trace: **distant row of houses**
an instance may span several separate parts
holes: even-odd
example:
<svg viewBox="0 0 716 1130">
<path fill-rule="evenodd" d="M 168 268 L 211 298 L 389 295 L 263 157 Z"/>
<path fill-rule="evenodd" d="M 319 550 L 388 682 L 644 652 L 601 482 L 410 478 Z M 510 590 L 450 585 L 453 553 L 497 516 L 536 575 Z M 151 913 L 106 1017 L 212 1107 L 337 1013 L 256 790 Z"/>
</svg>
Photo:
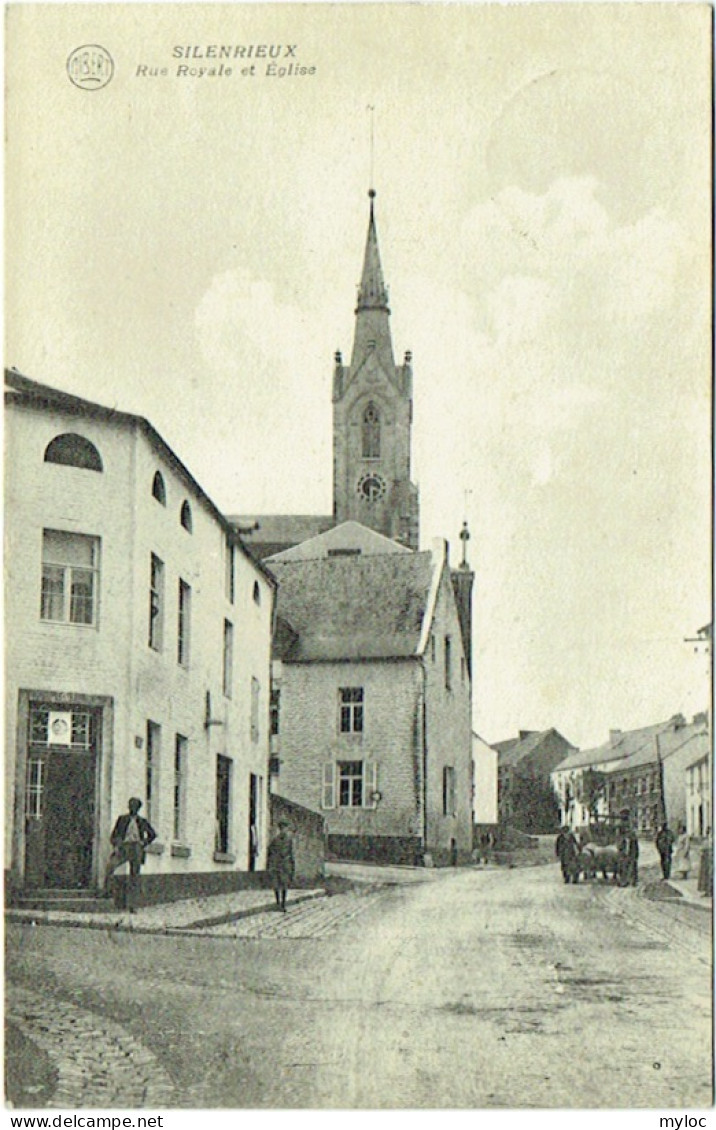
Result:
<svg viewBox="0 0 716 1130">
<path fill-rule="evenodd" d="M 699 837 L 708 833 L 712 825 L 710 770 L 711 753 L 708 715 L 700 712 L 689 722 L 679 713 L 666 721 L 630 731 L 611 730 L 608 741 L 597 747 L 573 753 L 556 766 L 550 778 L 559 801 L 561 821 L 573 828 L 627 810 L 633 826 L 641 833 L 653 833 L 666 818 L 675 831 L 680 825 Z"/>
<path fill-rule="evenodd" d="M 473 749 L 477 775 L 482 771 L 481 788 L 476 790 L 476 822 L 510 825 L 526 832 L 549 832 L 561 823 L 577 829 L 599 820 L 616 819 L 626 811 L 633 827 L 642 834 L 653 834 L 666 818 L 675 831 L 682 826 L 695 836 L 706 836 L 712 827 L 711 765 L 712 761 L 708 715 L 704 711 L 688 722 L 680 713 L 663 722 L 629 731 L 612 730 L 607 741 L 599 746 L 580 751 L 553 728 L 541 732 L 521 730 L 517 737 L 489 745 L 476 737 Z M 490 766 L 494 766 L 496 789 L 492 793 L 489 783 Z M 486 808 L 485 797 L 493 798 Z"/>
</svg>

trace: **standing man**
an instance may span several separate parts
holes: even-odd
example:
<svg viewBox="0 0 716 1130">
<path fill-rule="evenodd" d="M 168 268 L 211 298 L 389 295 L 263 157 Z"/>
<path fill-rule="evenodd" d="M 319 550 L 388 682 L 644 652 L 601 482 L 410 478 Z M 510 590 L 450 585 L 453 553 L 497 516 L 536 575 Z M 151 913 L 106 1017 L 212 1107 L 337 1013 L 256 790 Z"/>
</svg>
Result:
<svg viewBox="0 0 716 1130">
<path fill-rule="evenodd" d="M 563 824 L 556 838 L 555 845 L 555 854 L 559 859 L 564 883 L 578 880 L 578 874 L 575 870 L 575 865 L 579 849 L 578 843 L 574 834 L 567 826 Z"/>
<path fill-rule="evenodd" d="M 660 858 L 662 874 L 664 880 L 670 879 L 672 861 L 673 847 L 675 840 L 674 833 L 669 829 L 668 825 L 665 821 L 661 825 L 657 833 L 655 840 L 656 845 Z"/>
<path fill-rule="evenodd" d="M 635 833 L 627 824 L 623 824 L 620 828 L 617 841 L 618 859 L 618 884 L 623 887 L 629 885 L 636 886 L 638 881 L 638 866 L 639 848 L 638 839 Z"/>
<path fill-rule="evenodd" d="M 148 821 L 138 814 L 143 802 L 139 798 L 133 797 L 128 801 L 128 812 L 118 817 L 110 838 L 113 849 L 108 860 L 105 878 L 106 887 L 111 874 L 124 863 L 129 863 L 129 878 L 127 888 L 127 907 L 130 913 L 134 913 L 138 889 L 138 881 L 141 869 L 146 857 L 146 847 L 156 839 L 156 833 Z"/>
<path fill-rule="evenodd" d="M 281 817 L 278 822 L 278 833 L 270 842 L 267 855 L 267 869 L 275 895 L 277 908 L 285 913 L 287 889 L 293 881 L 294 877 L 295 867 L 292 836 L 289 831 L 289 823 L 287 819 Z"/>
</svg>

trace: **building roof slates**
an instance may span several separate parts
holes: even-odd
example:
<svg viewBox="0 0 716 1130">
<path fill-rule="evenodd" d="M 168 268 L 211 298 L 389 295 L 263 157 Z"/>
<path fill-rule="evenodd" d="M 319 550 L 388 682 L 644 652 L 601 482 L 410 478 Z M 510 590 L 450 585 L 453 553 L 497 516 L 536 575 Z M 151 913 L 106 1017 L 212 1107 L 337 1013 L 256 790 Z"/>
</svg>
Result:
<svg viewBox="0 0 716 1130">
<path fill-rule="evenodd" d="M 299 637 L 282 657 L 289 661 L 310 661 L 406 658 L 417 654 L 429 594 L 434 562 L 429 551 L 411 554 L 392 554 L 342 558 L 326 558 L 292 562 L 273 562 L 271 568 L 279 582 L 278 613 L 290 622 Z"/>
</svg>

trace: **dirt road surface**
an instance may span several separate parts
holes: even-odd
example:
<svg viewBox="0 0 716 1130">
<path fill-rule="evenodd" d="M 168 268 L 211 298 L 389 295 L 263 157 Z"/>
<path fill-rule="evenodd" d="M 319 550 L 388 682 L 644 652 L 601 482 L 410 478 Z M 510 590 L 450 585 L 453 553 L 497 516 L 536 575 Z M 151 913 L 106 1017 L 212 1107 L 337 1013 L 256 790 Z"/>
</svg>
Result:
<svg viewBox="0 0 716 1130">
<path fill-rule="evenodd" d="M 217 1107 L 421 1108 L 697 1108 L 711 1104 L 710 916 L 696 906 L 648 902 L 636 892 L 595 884 L 566 888 L 554 866 L 529 869 L 443 872 L 439 877 L 307 903 L 291 911 L 179 938 L 10 924 L 7 933 L 8 1015 L 18 1041 L 35 1040 L 53 1066 L 25 1095 L 15 1065 L 14 1100 L 18 1105 Z M 85 1058 L 80 1068 L 66 1062 L 68 1033 L 81 1025 Z"/>
</svg>

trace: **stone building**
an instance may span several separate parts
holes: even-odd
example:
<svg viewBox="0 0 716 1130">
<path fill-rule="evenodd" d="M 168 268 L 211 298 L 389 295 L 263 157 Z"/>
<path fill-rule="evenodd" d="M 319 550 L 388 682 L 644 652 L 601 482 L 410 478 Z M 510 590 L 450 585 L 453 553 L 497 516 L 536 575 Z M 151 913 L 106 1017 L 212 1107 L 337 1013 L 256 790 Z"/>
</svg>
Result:
<svg viewBox="0 0 716 1130">
<path fill-rule="evenodd" d="M 526 832 L 550 832 L 557 818 L 550 779 L 551 772 L 575 747 L 554 728 L 542 731 L 520 730 L 518 737 L 493 743 L 493 748 L 498 752 L 498 811 L 500 824 L 509 823 Z"/>
<path fill-rule="evenodd" d="M 185 466 L 146 420 L 38 384 L 11 370 L 6 373 L 5 470 L 6 787 L 5 854 L 11 888 L 92 890 L 102 882 L 113 822 L 134 794 L 158 834 L 144 870 L 154 886 L 191 889 L 197 876 L 211 874 L 213 885 L 235 885 L 238 873 L 263 866 L 266 842 L 270 653 L 275 581 L 245 550 L 235 532 Z"/>
<path fill-rule="evenodd" d="M 686 802 L 684 790 L 684 773 L 688 764 L 708 750 L 707 714 L 696 715 L 690 724 L 680 713 L 665 721 L 629 731 L 611 729 L 609 740 L 600 746 L 574 753 L 557 765 L 552 774 L 552 783 L 560 805 L 562 820 L 573 828 L 584 827 L 593 821 L 608 818 L 615 822 L 626 809 L 633 827 L 640 832 L 653 833 L 666 817 L 673 829 L 686 820 Z"/>
<path fill-rule="evenodd" d="M 498 752 L 478 735 L 473 732 L 472 737 L 473 783 L 473 805 L 474 823 L 478 826 L 496 826 L 498 822 Z"/>
<path fill-rule="evenodd" d="M 411 552 L 392 542 L 385 553 L 384 537 L 357 525 L 351 532 L 362 547 L 336 546 L 336 540 L 349 541 L 351 522 L 267 562 L 279 581 L 278 622 L 274 649 L 273 752 L 272 787 L 278 794 L 324 815 L 329 853 L 342 857 L 415 864 L 430 855 L 436 863 L 446 863 L 455 855 L 467 859 L 472 841 L 471 782 L 471 681 L 444 540 L 437 539 L 431 552 Z"/>
<path fill-rule="evenodd" d="M 639 832 L 654 833 L 663 820 L 667 820 L 673 830 L 687 823 L 687 799 L 684 786 L 685 771 L 695 758 L 706 756 L 710 747 L 705 713 L 697 716 L 689 724 L 681 714 L 677 714 L 642 741 L 634 751 L 617 763 L 611 763 L 607 775 L 607 792 L 608 810 L 613 819 L 628 808 L 633 827 Z"/>
<path fill-rule="evenodd" d="M 713 804 L 712 781 L 712 751 L 710 747 L 706 751 L 701 750 L 694 755 L 685 768 L 685 787 L 686 829 L 691 836 L 701 837 L 709 835 L 713 828 L 712 808 Z"/>
</svg>

